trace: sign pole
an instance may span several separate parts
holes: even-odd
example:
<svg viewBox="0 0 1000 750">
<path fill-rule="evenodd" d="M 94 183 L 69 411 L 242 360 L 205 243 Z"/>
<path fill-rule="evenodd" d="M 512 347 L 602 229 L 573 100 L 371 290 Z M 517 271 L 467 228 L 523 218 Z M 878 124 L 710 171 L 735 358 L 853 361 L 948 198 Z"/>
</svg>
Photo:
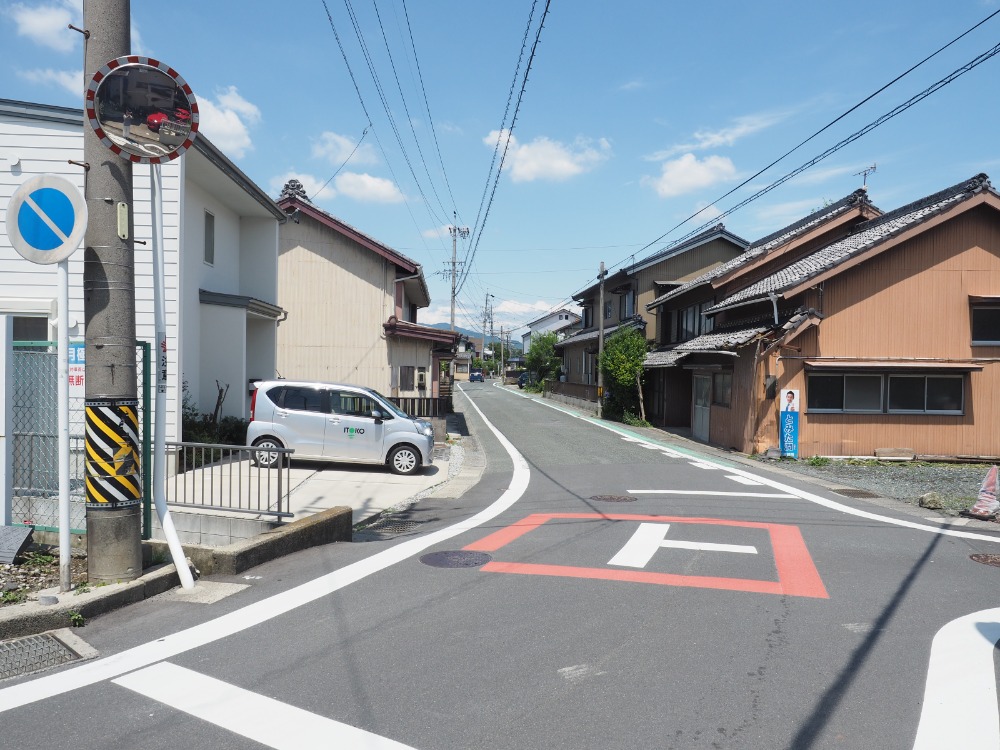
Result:
<svg viewBox="0 0 1000 750">
<path fill-rule="evenodd" d="M 183 588 L 191 590 L 194 586 L 193 576 L 187 564 L 184 552 L 167 507 L 165 496 L 166 427 L 167 348 L 162 218 L 162 176 L 160 164 L 150 164 L 152 223 L 152 257 L 156 359 L 156 387 L 154 413 L 153 499 L 162 530 Z"/>
<path fill-rule="evenodd" d="M 68 592 L 71 588 L 71 550 L 70 495 L 69 490 L 70 476 L 69 400 L 68 333 L 69 297 L 68 260 L 63 260 L 57 263 L 58 275 L 57 330 L 58 352 L 58 398 L 58 419 L 59 509 L 59 552 L 60 592 Z"/>
</svg>

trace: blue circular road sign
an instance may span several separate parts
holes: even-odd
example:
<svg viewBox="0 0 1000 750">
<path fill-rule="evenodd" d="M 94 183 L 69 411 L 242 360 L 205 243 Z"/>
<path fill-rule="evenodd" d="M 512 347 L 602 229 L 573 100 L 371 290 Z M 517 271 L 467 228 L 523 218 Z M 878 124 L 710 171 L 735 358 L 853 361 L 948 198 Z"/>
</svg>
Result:
<svg viewBox="0 0 1000 750">
<path fill-rule="evenodd" d="M 13 247 L 24 258 L 34 263 L 51 264 L 67 259 L 79 247 L 87 228 L 88 213 L 85 200 L 78 189 L 66 179 L 55 175 L 40 175 L 30 179 L 17 189 L 8 204 L 6 217 L 7 233 Z"/>
</svg>

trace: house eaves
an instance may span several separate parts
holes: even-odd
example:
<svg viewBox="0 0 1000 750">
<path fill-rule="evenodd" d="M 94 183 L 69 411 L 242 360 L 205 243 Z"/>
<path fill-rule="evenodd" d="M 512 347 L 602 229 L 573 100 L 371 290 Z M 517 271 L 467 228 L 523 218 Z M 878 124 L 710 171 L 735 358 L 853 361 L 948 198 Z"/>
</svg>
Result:
<svg viewBox="0 0 1000 750">
<path fill-rule="evenodd" d="M 534 325 L 554 315 L 565 313 L 573 317 L 578 321 L 582 318 L 580 315 L 566 308 L 560 308 L 549 312 L 536 319 L 525 324 L 525 327 L 531 328 Z"/>
<path fill-rule="evenodd" d="M 597 341 L 600 336 L 600 329 L 593 329 L 575 334 L 555 343 L 554 348 L 559 349 L 572 345 L 583 342 Z M 605 339 L 612 334 L 621 329 L 633 328 L 644 331 L 646 323 L 642 318 L 637 317 L 615 326 L 605 328 L 603 332 Z"/>
<path fill-rule="evenodd" d="M 746 288 L 733 294 L 707 310 L 707 314 L 780 297 L 790 297 L 904 241 L 953 216 L 983 202 L 989 201 L 1000 210 L 1000 196 L 991 188 L 988 177 L 983 173 L 973 178 L 858 225 L 855 232 L 843 239 L 826 246 Z"/>
<path fill-rule="evenodd" d="M 669 349 L 656 350 L 648 353 L 643 363 L 644 369 L 653 369 L 674 366 L 684 358 L 697 354 L 705 355 L 710 354 L 715 355 L 736 356 L 735 350 L 772 329 L 768 326 L 757 326 L 735 330 L 715 332 L 702 335 Z"/>
<path fill-rule="evenodd" d="M 785 227 L 750 244 L 744 253 L 665 293 L 646 305 L 647 311 L 651 311 L 671 299 L 681 296 L 695 287 L 717 283 L 723 277 L 744 269 L 771 252 L 848 213 L 858 207 L 868 207 L 876 211 L 879 210 L 870 204 L 866 190 L 859 189 L 831 205 L 821 208 Z"/>
<path fill-rule="evenodd" d="M 320 209 L 307 200 L 292 196 L 279 198 L 277 205 L 281 207 L 287 215 L 294 216 L 296 211 L 301 214 L 309 217 L 393 263 L 402 271 L 407 274 L 414 274 L 421 266 L 414 260 L 385 245 L 343 221 Z"/>
<path fill-rule="evenodd" d="M 272 320 L 277 320 L 285 315 L 286 311 L 279 306 L 248 296 L 230 294 L 199 289 L 199 302 L 203 304 L 241 308 L 251 315 Z"/>
<path fill-rule="evenodd" d="M 399 337 L 443 343 L 452 346 L 457 342 L 461 334 L 449 330 L 436 328 L 398 320 L 394 316 L 382 325 L 387 335 L 394 335 Z"/>
<path fill-rule="evenodd" d="M 720 223 L 690 238 L 681 240 L 664 248 L 642 260 L 628 267 L 628 273 L 633 274 L 669 258 L 674 257 L 697 247 L 717 239 L 725 239 L 738 246 L 745 248 L 749 245 L 748 241 L 726 230 L 724 224 Z"/>
</svg>

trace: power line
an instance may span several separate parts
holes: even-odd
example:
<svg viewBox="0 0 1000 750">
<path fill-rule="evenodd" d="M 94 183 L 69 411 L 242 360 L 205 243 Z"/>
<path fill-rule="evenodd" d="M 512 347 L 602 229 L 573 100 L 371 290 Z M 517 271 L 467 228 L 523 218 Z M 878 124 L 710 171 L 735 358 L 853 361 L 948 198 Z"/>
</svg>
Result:
<svg viewBox="0 0 1000 750">
<path fill-rule="evenodd" d="M 314 195 L 309 198 L 310 201 L 315 202 L 315 199 L 340 172 L 344 168 L 360 147 L 369 129 L 366 127 L 363 132 L 361 137 L 350 154 L 341 165 L 327 181 L 318 189 Z"/>
<path fill-rule="evenodd" d="M 840 115 L 748 178 L 721 196 L 679 223 L 657 238 L 640 249 L 639 253 L 647 249 L 706 210 L 711 206 L 724 199 L 749 183 L 807 143 L 862 106 L 937 55 L 1000 13 L 1000 10 L 997 10 L 914 65 L 851 107 Z M 713 217 L 712 222 L 717 221 L 720 217 Z"/>
</svg>

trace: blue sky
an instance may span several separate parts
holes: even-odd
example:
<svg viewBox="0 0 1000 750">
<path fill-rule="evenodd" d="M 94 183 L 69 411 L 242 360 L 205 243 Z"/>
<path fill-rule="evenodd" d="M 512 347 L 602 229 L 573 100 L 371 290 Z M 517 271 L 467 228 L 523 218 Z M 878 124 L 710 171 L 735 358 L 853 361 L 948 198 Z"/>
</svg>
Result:
<svg viewBox="0 0 1000 750">
<path fill-rule="evenodd" d="M 460 261 L 471 256 L 457 302 L 457 323 L 478 329 L 489 294 L 496 328 L 518 326 L 562 304 L 594 280 L 601 260 L 611 267 L 644 258 L 854 133 L 1000 42 L 999 14 L 729 197 L 719 197 L 904 71 L 1000 8 L 1000 0 L 872 0 L 865 4 L 708 0 L 697 3 L 553 0 L 541 34 L 499 181 L 483 221 L 493 182 L 490 170 L 532 5 L 532 1 L 426 0 L 295 0 L 284 2 L 132 2 L 133 52 L 164 60 L 183 74 L 199 98 L 203 132 L 264 189 L 276 197 L 287 178 L 300 179 L 318 206 L 423 264 L 433 299 L 420 322 L 449 320 L 451 241 L 446 228 L 456 210 L 459 224 L 477 231 L 457 249 Z M 861 186 L 861 170 L 877 164 L 867 183 L 874 203 L 886 211 L 984 171 L 1000 180 L 999 55 L 724 220 L 728 230 L 752 241 Z M 74 107 L 82 104 L 83 39 L 66 25 L 83 20 L 80 0 L 0 1 L 0 97 Z M 386 114 L 348 10 L 352 8 L 392 119 Z M 326 14 L 328 8 L 361 95 L 360 100 Z M 545 2 L 535 4 L 528 45 L 534 40 Z M 697 210 L 708 207 L 698 218 L 655 241 Z"/>
</svg>

